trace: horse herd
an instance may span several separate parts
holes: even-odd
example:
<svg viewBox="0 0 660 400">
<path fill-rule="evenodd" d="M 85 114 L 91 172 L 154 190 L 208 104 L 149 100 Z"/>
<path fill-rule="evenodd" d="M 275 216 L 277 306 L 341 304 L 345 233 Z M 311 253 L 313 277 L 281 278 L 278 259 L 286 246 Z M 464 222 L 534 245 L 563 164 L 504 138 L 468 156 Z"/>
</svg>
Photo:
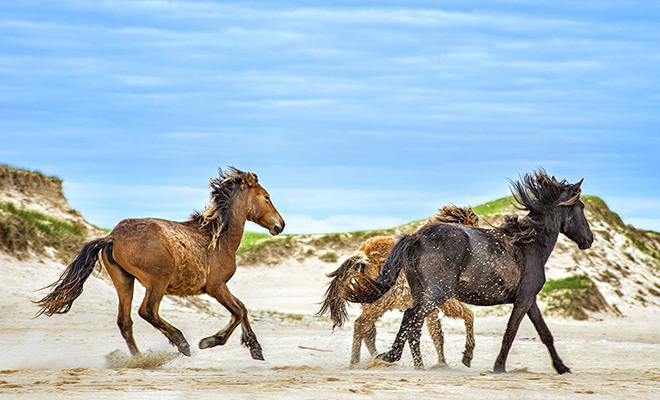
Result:
<svg viewBox="0 0 660 400">
<path fill-rule="evenodd" d="M 386 362 L 398 361 L 407 342 L 416 368 L 423 368 L 420 346 L 421 329 L 426 320 L 441 365 L 445 364 L 442 327 L 438 313 L 465 320 L 466 342 L 462 362 L 470 367 L 474 349 L 473 313 L 464 303 L 483 306 L 514 304 L 494 367 L 494 372 L 504 372 L 507 356 L 524 315 L 529 317 L 550 354 L 554 368 L 560 374 L 569 372 L 555 349 L 552 335 L 535 300 L 545 282 L 544 267 L 561 232 L 584 250 L 591 246 L 593 238 L 580 197 L 582 180 L 573 185 L 550 177 L 542 169 L 525 175 L 511 187 L 515 200 L 527 213 L 522 219 L 510 214 L 500 226 L 478 227 L 479 218 L 470 208 L 444 207 L 415 232 L 398 238 L 378 237 L 369 239 L 333 273 L 320 313 L 329 313 L 335 328 L 347 319 L 346 302 L 362 303 L 362 312 L 354 324 L 351 364 L 359 363 L 362 343 L 375 356 L 376 321 L 388 310 L 397 309 L 404 311 L 401 325 L 391 348 L 375 357 Z M 164 295 L 191 296 L 205 293 L 213 297 L 231 313 L 231 320 L 222 330 L 199 341 L 200 350 L 224 345 L 238 325 L 242 330 L 242 341 L 254 359 L 263 360 L 262 348 L 250 324 L 246 307 L 228 290 L 227 283 L 236 271 L 236 252 L 241 242 L 246 221 L 252 221 L 278 236 L 286 224 L 255 174 L 231 167 L 210 181 L 211 201 L 203 212 L 195 212 L 188 221 L 180 222 L 151 218 L 122 220 L 107 236 L 88 242 L 51 288 L 50 292 L 38 302 L 39 313 L 49 316 L 68 312 L 99 260 L 106 269 L 117 291 L 119 303 L 117 325 L 131 353 L 139 353 L 132 331 L 131 306 L 136 278 L 147 290 L 138 314 L 167 337 L 182 354 L 190 356 L 190 346 L 181 331 L 160 317 L 159 308 Z"/>
</svg>

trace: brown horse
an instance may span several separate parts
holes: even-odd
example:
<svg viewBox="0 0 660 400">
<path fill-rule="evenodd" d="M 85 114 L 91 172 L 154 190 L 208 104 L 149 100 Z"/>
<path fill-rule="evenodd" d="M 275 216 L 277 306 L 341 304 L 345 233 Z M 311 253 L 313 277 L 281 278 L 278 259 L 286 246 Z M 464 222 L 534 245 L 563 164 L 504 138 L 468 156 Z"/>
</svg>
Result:
<svg viewBox="0 0 660 400">
<path fill-rule="evenodd" d="M 246 221 L 251 221 L 269 230 L 273 236 L 283 232 L 285 223 L 271 201 L 268 193 L 258 182 L 257 175 L 230 167 L 227 172 L 219 169 L 219 178 L 210 180 L 211 202 L 203 212 L 195 212 L 187 222 L 177 222 L 152 218 L 122 220 L 108 236 L 86 243 L 81 251 L 53 285 L 54 289 L 37 303 L 41 308 L 38 315 L 45 314 L 49 316 L 68 312 L 76 298 L 82 294 L 84 283 L 93 271 L 101 253 L 102 262 L 114 283 L 119 299 L 118 326 L 132 354 L 139 353 L 132 331 L 131 307 L 135 278 L 146 288 L 146 294 L 138 312 L 140 316 L 165 335 L 182 354 L 190 356 L 190 347 L 180 330 L 165 321 L 159 314 L 159 306 L 164 295 L 191 296 L 206 293 L 213 297 L 231 313 L 231 322 L 219 332 L 200 341 L 199 348 L 204 349 L 225 344 L 238 325 L 242 323 L 242 343 L 249 348 L 252 358 L 263 361 L 262 349 L 250 325 L 246 309 L 242 302 L 230 293 L 227 283 L 236 271 L 236 253 L 242 238 Z"/>
<path fill-rule="evenodd" d="M 328 275 L 333 278 L 325 294 L 323 303 L 319 314 L 329 313 L 334 327 L 342 326 L 348 316 L 346 309 L 346 300 L 341 297 L 347 287 L 354 272 L 362 272 L 373 279 L 378 275 L 397 240 L 393 237 L 379 236 L 368 239 L 362 243 L 357 253 L 346 260 L 339 268 Z M 413 305 L 410 288 L 404 274 L 401 274 L 394 286 L 387 294 L 372 304 L 366 303 L 361 304 L 362 312 L 354 323 L 353 340 L 350 365 L 359 364 L 362 344 L 363 341 L 372 356 L 376 356 L 376 322 L 387 312 L 393 310 L 405 311 Z M 461 363 L 469 367 L 473 356 L 475 344 L 474 335 L 474 314 L 466 305 L 454 299 L 450 299 L 426 317 L 427 326 L 438 356 L 438 366 L 446 365 L 444 354 L 444 340 L 439 311 L 449 318 L 463 319 L 466 330 L 466 342 Z M 470 226 L 478 226 L 479 218 L 470 207 L 462 208 L 453 205 L 442 207 L 424 226 L 436 223 L 455 223 Z M 423 364 L 416 364 L 416 368 L 422 368 Z"/>
</svg>

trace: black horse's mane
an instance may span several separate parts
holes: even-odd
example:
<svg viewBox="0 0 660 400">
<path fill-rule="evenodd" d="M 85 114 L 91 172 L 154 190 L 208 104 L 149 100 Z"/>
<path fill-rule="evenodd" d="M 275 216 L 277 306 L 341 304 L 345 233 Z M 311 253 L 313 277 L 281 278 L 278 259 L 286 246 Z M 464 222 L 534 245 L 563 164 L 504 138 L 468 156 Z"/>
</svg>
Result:
<svg viewBox="0 0 660 400">
<path fill-rule="evenodd" d="M 527 173 L 518 180 L 511 182 L 511 191 L 515 201 L 514 206 L 521 210 L 528 211 L 528 215 L 521 219 L 516 215 L 507 215 L 503 224 L 496 228 L 499 231 L 513 239 L 514 243 L 530 243 L 535 239 L 537 231 L 544 228 L 544 216 L 557 202 L 565 191 L 570 188 L 570 184 L 565 180 L 559 181 L 554 177 L 549 177 L 543 168 L 531 173 Z"/>
<path fill-rule="evenodd" d="M 196 211 L 191 214 L 190 219 L 197 222 L 204 228 L 208 229 L 211 233 L 212 237 L 211 246 L 214 247 L 219 239 L 229 228 L 231 216 L 231 209 L 240 188 L 240 184 L 245 180 L 246 173 L 230 165 L 225 172 L 220 168 L 218 168 L 218 178 L 211 178 L 209 185 L 211 192 L 210 196 L 211 202 L 203 212 Z"/>
</svg>

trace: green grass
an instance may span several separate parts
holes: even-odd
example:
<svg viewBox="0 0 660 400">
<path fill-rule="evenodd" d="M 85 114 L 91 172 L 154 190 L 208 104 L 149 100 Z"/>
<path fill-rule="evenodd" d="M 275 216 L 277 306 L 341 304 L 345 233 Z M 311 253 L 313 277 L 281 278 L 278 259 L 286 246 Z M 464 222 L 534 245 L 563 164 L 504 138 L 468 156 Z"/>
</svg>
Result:
<svg viewBox="0 0 660 400">
<path fill-rule="evenodd" d="M 257 232 L 245 231 L 242 239 L 240 247 L 245 248 L 252 246 L 259 241 L 264 239 L 268 239 L 272 236 L 269 234 Z"/>
<path fill-rule="evenodd" d="M 512 204 L 513 198 L 512 196 L 508 196 L 489 202 L 473 207 L 473 211 L 479 215 L 498 215 L 510 212 L 513 208 Z"/>
<path fill-rule="evenodd" d="M 556 280 L 551 279 L 547 280 L 542 290 L 542 293 L 550 293 L 559 290 L 584 290 L 589 289 L 593 287 L 593 282 L 588 276 L 584 275 L 574 275 Z"/>
<path fill-rule="evenodd" d="M 11 203 L 0 203 L 0 210 L 1 210 L 21 219 L 36 228 L 44 234 L 52 238 L 59 239 L 68 236 L 83 236 L 83 232 L 82 227 L 35 211 L 31 211 L 24 209 L 20 209 Z"/>
</svg>

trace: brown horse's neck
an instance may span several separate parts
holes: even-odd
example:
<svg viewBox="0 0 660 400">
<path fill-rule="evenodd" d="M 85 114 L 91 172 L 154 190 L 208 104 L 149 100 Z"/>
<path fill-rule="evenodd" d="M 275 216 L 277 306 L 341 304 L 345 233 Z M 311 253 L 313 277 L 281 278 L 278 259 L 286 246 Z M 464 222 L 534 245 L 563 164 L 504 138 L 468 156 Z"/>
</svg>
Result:
<svg viewBox="0 0 660 400">
<path fill-rule="evenodd" d="M 235 204 L 230 211 L 233 214 L 229 220 L 229 228 L 220 239 L 222 243 L 217 246 L 219 248 L 221 247 L 228 252 L 235 254 L 241 243 L 243 236 L 245 224 L 247 220 L 246 212 L 243 209 L 239 204 Z"/>
</svg>

